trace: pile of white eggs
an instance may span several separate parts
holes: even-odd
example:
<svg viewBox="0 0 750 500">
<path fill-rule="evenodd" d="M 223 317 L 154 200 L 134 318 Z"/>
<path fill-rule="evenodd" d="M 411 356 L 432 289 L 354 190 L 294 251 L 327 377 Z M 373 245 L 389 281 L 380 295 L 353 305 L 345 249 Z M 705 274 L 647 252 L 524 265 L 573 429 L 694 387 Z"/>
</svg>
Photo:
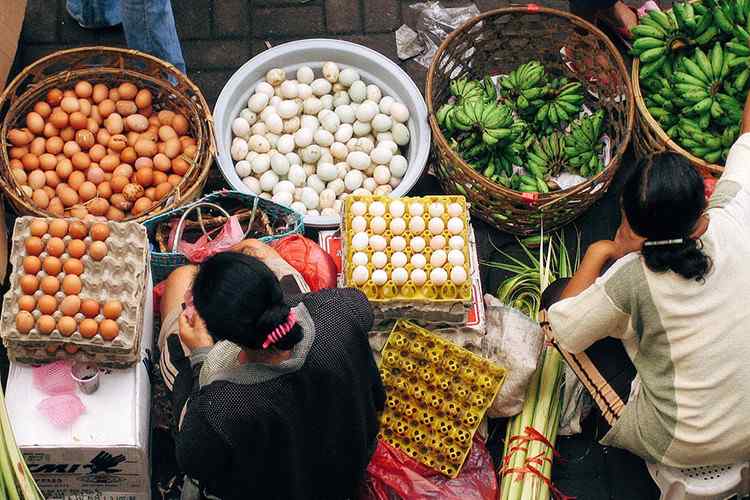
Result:
<svg viewBox="0 0 750 500">
<path fill-rule="evenodd" d="M 294 79 L 287 79 L 286 71 L 277 68 L 270 70 L 263 81 L 257 84 L 244 109 L 232 123 L 233 138 L 230 151 L 236 173 L 252 192 L 304 214 L 330 216 L 339 214 L 342 200 L 350 194 L 365 195 L 386 195 L 398 186 L 409 165 L 399 148 L 409 144 L 410 136 L 407 125 L 410 115 L 408 108 L 389 96 L 383 96 L 380 87 L 362 82 L 359 72 L 352 68 L 341 69 L 335 62 L 326 62 L 322 68 L 322 77 L 318 78 L 309 66 L 298 68 Z"/>
<path fill-rule="evenodd" d="M 417 288 L 430 284 L 439 287 L 449 282 L 461 287 L 469 278 L 466 242 L 464 238 L 467 220 L 463 205 L 456 202 L 443 203 L 436 201 L 427 204 L 413 197 L 388 201 L 387 205 L 380 201 L 354 201 L 346 212 L 351 236 L 350 246 L 351 280 L 356 287 L 370 282 L 376 286 L 382 286 L 390 281 L 398 288 L 410 282 Z"/>
</svg>

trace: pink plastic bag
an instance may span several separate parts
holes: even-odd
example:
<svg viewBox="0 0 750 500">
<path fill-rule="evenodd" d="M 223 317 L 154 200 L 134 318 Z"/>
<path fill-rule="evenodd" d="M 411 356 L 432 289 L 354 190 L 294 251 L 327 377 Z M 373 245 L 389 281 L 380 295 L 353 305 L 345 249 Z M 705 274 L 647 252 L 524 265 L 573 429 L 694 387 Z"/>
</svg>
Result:
<svg viewBox="0 0 750 500">
<path fill-rule="evenodd" d="M 192 263 L 201 263 L 211 256 L 228 250 L 242 240 L 244 236 L 244 232 L 236 215 L 231 216 L 220 230 L 215 230 L 201 236 L 196 241 L 192 243 L 182 240 L 179 241 L 177 247 L 178 251 L 187 257 Z M 177 229 L 177 224 L 171 230 L 168 246 L 173 247 Z"/>
<path fill-rule="evenodd" d="M 71 366 L 69 362 L 65 361 L 58 361 L 32 368 L 33 384 L 40 390 L 46 394 L 51 395 L 57 395 L 75 392 L 76 386 L 71 374 Z"/>
<path fill-rule="evenodd" d="M 497 496 L 497 481 L 492 460 L 483 442 L 475 437 L 470 451 L 460 473 L 455 479 L 451 479 L 415 461 L 402 452 L 380 441 L 367 469 L 368 475 L 360 500 L 388 500 L 401 498 L 411 500 L 429 499 L 452 500 L 495 500 Z"/>
<path fill-rule="evenodd" d="M 67 427 L 77 420 L 81 414 L 86 410 L 80 399 L 74 394 L 63 394 L 44 399 L 38 404 L 37 409 L 54 425 L 58 427 Z"/>
</svg>

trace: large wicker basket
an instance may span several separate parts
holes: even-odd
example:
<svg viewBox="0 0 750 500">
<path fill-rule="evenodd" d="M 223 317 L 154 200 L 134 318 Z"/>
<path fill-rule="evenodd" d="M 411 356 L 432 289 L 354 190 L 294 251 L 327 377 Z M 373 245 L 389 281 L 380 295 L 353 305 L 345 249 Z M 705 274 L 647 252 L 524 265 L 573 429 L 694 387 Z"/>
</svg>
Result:
<svg viewBox="0 0 750 500">
<path fill-rule="evenodd" d="M 24 126 L 25 115 L 30 111 L 35 102 L 43 98 L 48 90 L 55 87 L 69 88 L 79 79 L 85 79 L 93 83 L 108 83 L 129 81 L 149 89 L 154 97 L 154 107 L 157 111 L 163 107 L 184 114 L 190 125 L 190 135 L 196 139 L 198 152 L 189 169 L 173 193 L 158 202 L 148 211 L 130 219 L 141 221 L 169 209 L 191 201 L 199 196 L 206 181 L 215 151 L 211 111 L 199 88 L 186 76 L 169 63 L 147 54 L 134 50 L 109 47 L 85 47 L 59 51 L 42 58 L 24 69 L 8 86 L 0 97 L 0 114 L 3 118 L 0 130 L 0 187 L 16 210 L 23 215 L 51 216 L 44 211 L 37 208 L 23 192 L 10 171 L 9 163 L 7 133 L 12 128 Z"/>
<path fill-rule="evenodd" d="M 470 200 L 474 214 L 504 231 L 521 235 L 537 232 L 541 226 L 550 230 L 566 224 L 581 214 L 605 193 L 619 165 L 630 140 L 635 111 L 632 91 L 623 59 L 613 44 L 599 29 L 578 17 L 558 10 L 531 5 L 497 9 L 474 18 L 449 35 L 439 48 L 428 71 L 426 93 L 429 116 L 437 159 L 436 171 L 445 192 L 465 195 Z M 550 72 L 579 77 L 587 90 L 587 105 L 606 109 L 605 129 L 612 143 L 611 160 L 601 173 L 574 187 L 565 190 L 543 194 L 517 192 L 491 181 L 473 169 L 449 146 L 436 121 L 435 113 L 450 97 L 449 84 L 452 79 L 464 76 L 480 78 L 487 74 L 503 74 L 532 59 L 538 59 Z M 563 46 L 573 54 L 586 54 L 575 60 L 576 75 L 564 63 L 560 52 Z"/>
<path fill-rule="evenodd" d="M 636 154 L 639 158 L 645 158 L 664 151 L 671 151 L 683 156 L 705 176 L 720 176 L 724 169 L 723 165 L 711 164 L 691 153 L 672 140 L 649 111 L 644 100 L 639 80 L 640 60 L 636 58 L 633 62 L 631 78 L 632 80 L 636 105 L 638 110 L 636 122 L 636 129 L 634 135 L 634 147 Z"/>
</svg>

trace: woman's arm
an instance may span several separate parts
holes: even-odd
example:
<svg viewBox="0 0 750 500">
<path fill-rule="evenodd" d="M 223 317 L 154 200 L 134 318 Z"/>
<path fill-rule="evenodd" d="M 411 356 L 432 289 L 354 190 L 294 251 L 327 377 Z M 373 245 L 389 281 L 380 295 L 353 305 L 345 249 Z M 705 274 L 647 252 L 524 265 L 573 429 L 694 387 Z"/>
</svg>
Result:
<svg viewBox="0 0 750 500">
<path fill-rule="evenodd" d="M 591 286 L 603 273 L 604 269 L 608 263 L 615 260 L 621 256 L 621 251 L 618 245 L 613 241 L 603 240 L 594 243 L 589 247 L 578 269 L 568 283 L 561 295 L 560 300 L 576 296 Z"/>
</svg>

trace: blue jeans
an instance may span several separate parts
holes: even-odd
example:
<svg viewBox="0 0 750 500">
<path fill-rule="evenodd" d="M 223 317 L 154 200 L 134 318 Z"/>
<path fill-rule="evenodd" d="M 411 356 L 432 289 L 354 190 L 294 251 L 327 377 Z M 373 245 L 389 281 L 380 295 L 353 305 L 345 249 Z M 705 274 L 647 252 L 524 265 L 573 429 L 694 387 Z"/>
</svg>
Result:
<svg viewBox="0 0 750 500">
<path fill-rule="evenodd" d="M 85 28 L 96 28 L 112 26 L 122 23 L 125 36 L 128 47 L 148 53 L 168 61 L 185 74 L 186 69 L 172 11 L 170 0 L 67 0 L 67 9 L 70 15 Z"/>
</svg>

